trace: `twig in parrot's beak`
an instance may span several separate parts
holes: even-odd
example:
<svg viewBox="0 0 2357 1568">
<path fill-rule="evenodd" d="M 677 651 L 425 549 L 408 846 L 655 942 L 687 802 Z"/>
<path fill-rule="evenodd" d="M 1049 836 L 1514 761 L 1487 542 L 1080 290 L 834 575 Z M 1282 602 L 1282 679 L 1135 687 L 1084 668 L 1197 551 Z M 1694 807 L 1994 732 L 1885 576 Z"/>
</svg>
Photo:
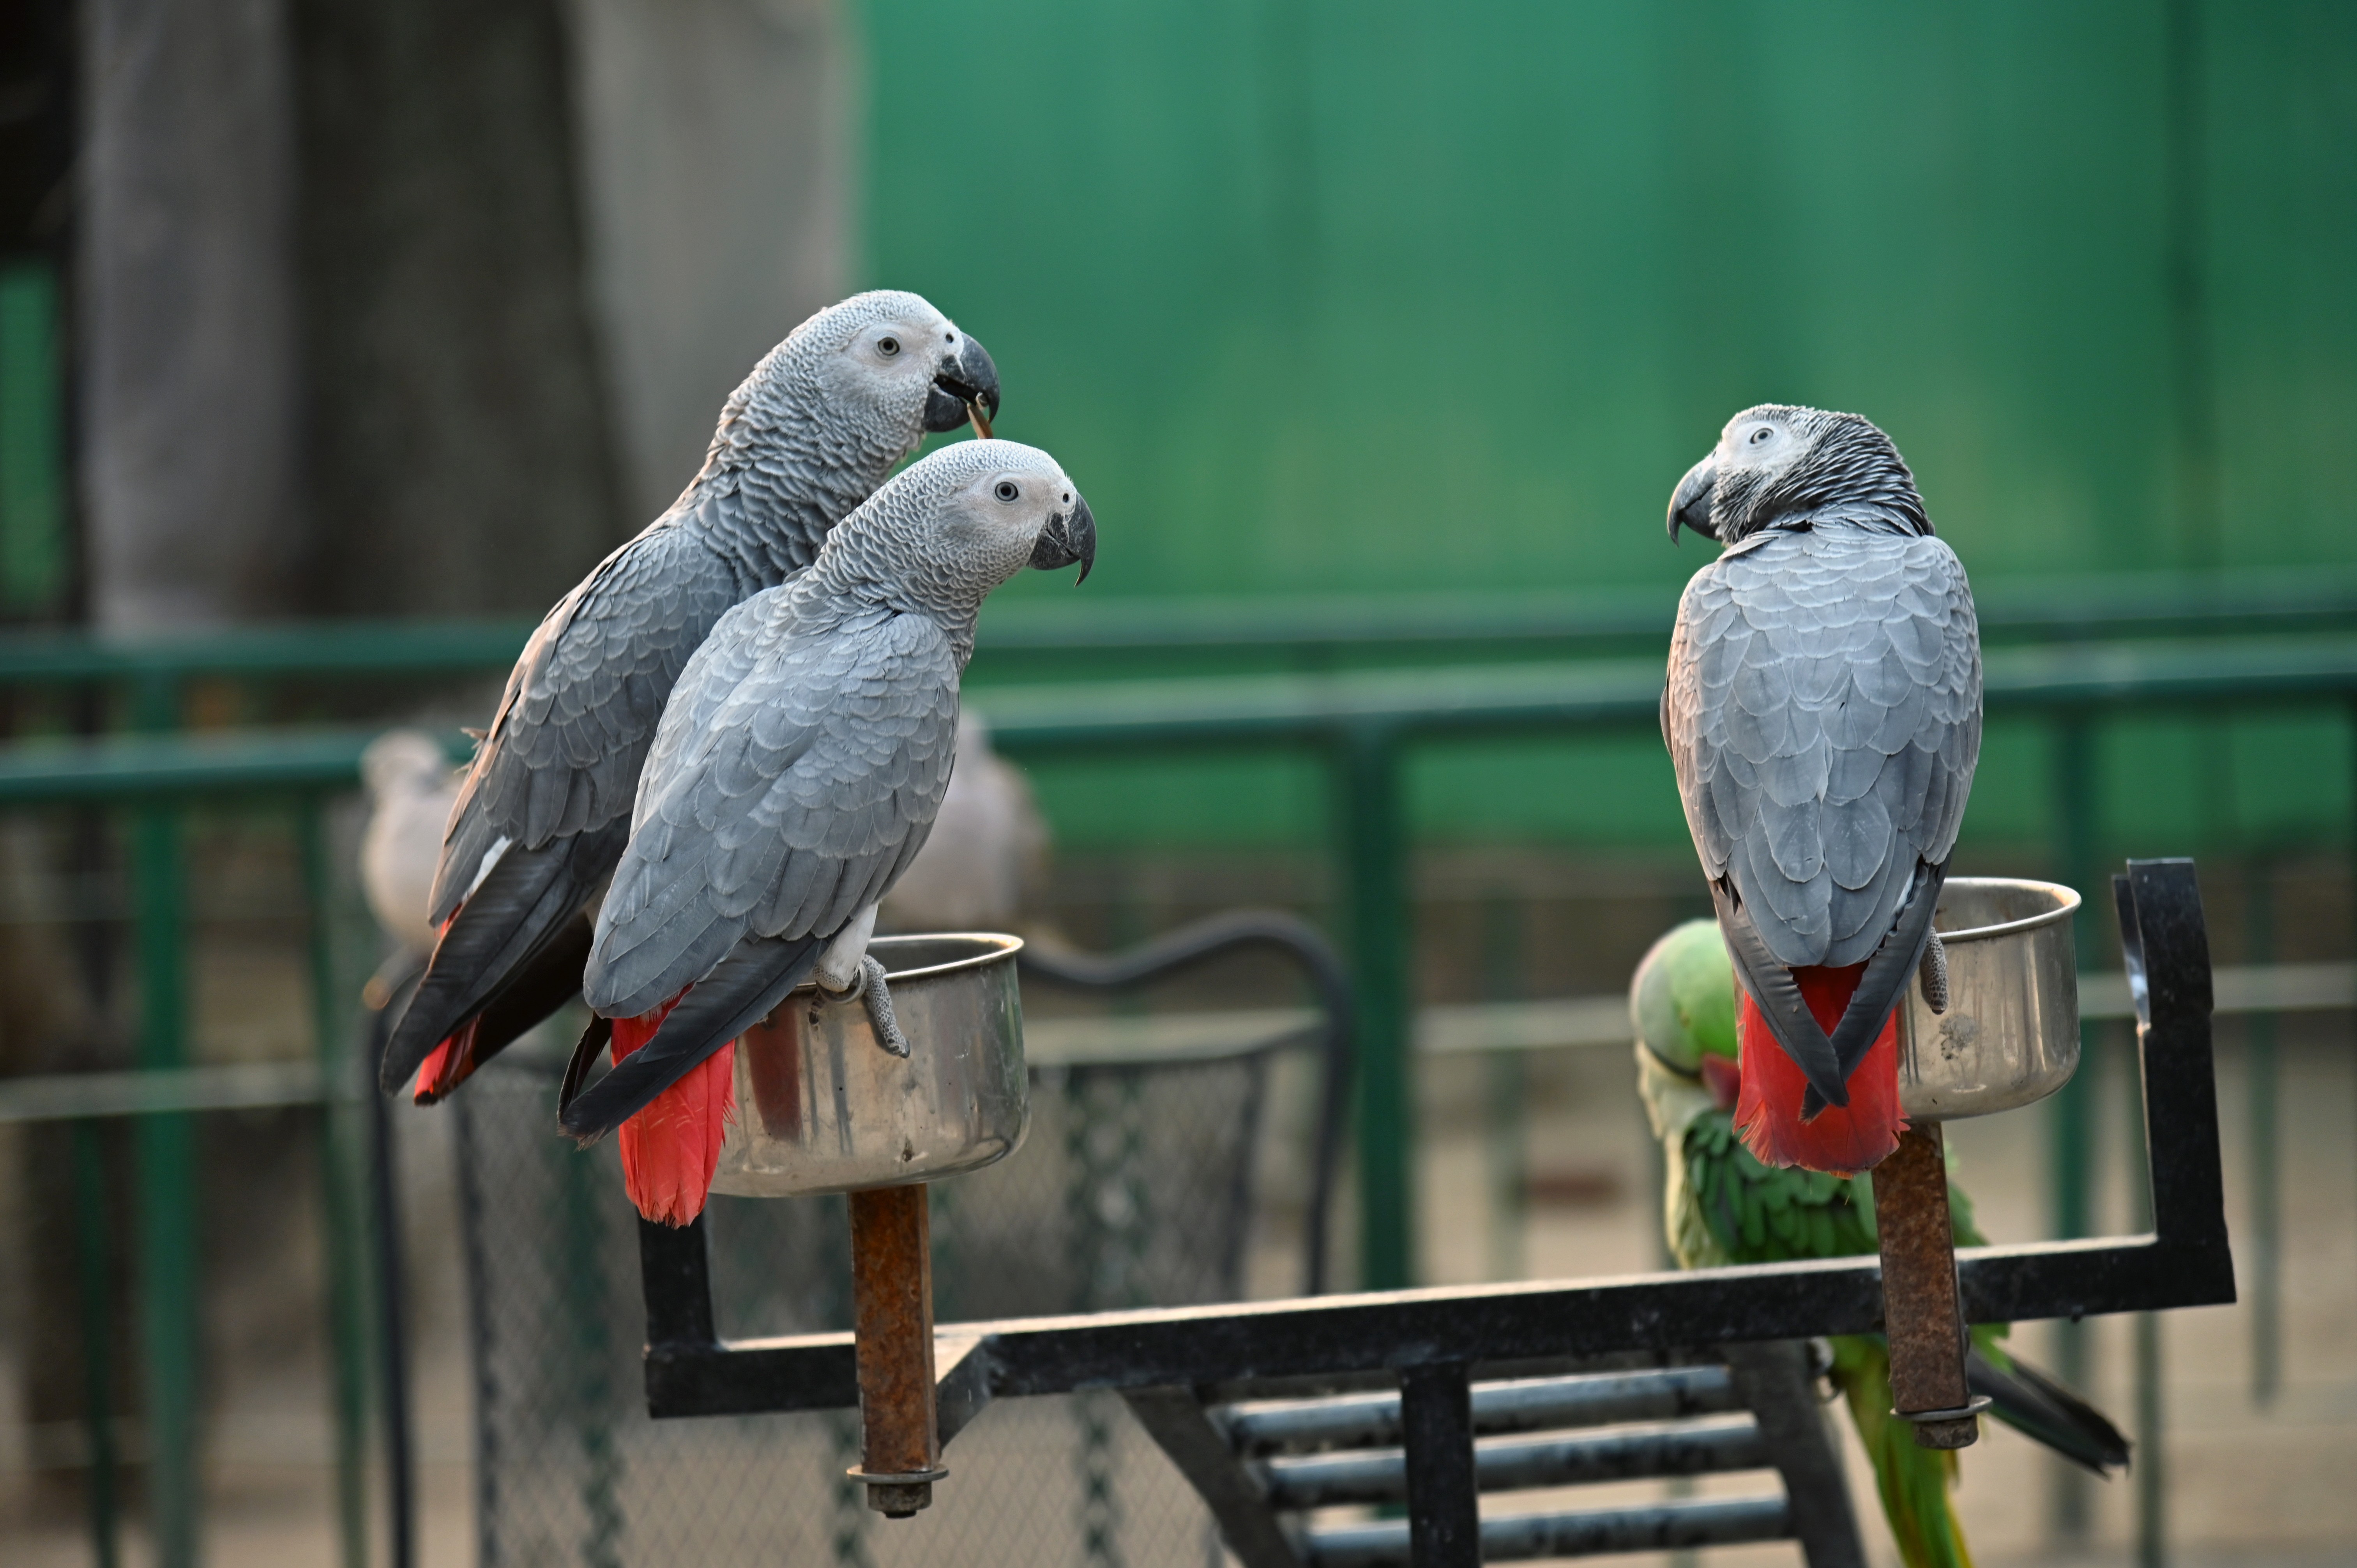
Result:
<svg viewBox="0 0 2357 1568">
<path fill-rule="evenodd" d="M 985 439 L 992 438 L 993 433 L 991 422 L 979 400 L 968 400 L 966 405 L 973 424 L 979 436 Z"/>
</svg>

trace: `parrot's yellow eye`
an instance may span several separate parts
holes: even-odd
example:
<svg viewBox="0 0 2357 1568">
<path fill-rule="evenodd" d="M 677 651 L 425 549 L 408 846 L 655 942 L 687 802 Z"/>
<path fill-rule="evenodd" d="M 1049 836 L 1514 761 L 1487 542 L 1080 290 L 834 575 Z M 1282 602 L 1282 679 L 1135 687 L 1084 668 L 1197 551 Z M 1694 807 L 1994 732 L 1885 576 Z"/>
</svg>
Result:
<svg viewBox="0 0 2357 1568">
<path fill-rule="evenodd" d="M 879 353 L 888 358 L 895 356 L 900 351 L 900 345 L 896 337 L 887 336 L 878 339 L 877 346 Z"/>
<path fill-rule="evenodd" d="M 1754 430 L 1749 438 L 1749 443 L 1755 446 L 1764 443 L 1771 436 L 1773 430 L 1770 427 L 1763 426 Z"/>
<path fill-rule="evenodd" d="M 1002 480 L 996 485 L 995 492 L 997 498 L 1004 502 L 1010 502 L 1017 499 L 1019 491 L 1016 484 L 1007 480 Z"/>
</svg>

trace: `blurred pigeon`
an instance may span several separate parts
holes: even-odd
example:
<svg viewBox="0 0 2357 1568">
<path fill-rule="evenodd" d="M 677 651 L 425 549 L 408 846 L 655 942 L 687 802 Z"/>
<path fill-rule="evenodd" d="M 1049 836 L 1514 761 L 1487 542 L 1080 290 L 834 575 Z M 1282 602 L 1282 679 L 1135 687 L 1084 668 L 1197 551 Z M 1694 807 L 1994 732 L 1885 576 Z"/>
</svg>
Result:
<svg viewBox="0 0 2357 1568">
<path fill-rule="evenodd" d="M 960 714 L 954 769 L 930 837 L 881 903 L 881 918 L 894 929 L 913 931 L 1006 931 L 1018 927 L 1028 892 L 1038 879 L 1050 836 L 1026 777 L 992 749 L 986 720 L 968 709 Z"/>
<path fill-rule="evenodd" d="M 1982 677 L 1975 611 L 1962 564 L 1933 531 L 1909 470 L 1887 435 L 1861 416 L 1766 404 L 1739 413 L 1675 489 L 1667 521 L 1673 542 L 1683 525 L 1720 542 L 1723 553 L 1695 575 L 1681 599 L 1661 714 L 1688 822 L 1745 994 L 1740 1010 L 1744 1095 L 1736 1123 L 1763 1163 L 1843 1172 L 1869 1168 L 1893 1149 L 1906 1123 L 1899 1103 L 1895 1007 L 1920 965 L 1932 1003 L 1944 1006 L 1944 972 L 1932 922 L 1973 779 L 1981 733 Z"/>
<path fill-rule="evenodd" d="M 428 970 L 394 1033 L 380 1078 L 390 1091 L 416 1073 L 419 1101 L 437 1100 L 505 1044 L 576 994 L 590 940 L 590 907 L 621 854 L 640 771 L 674 680 L 725 610 L 807 567 L 830 527 L 866 498 L 925 436 L 974 420 L 983 435 L 999 403 L 996 372 L 983 348 L 915 294 L 875 291 L 814 315 L 766 357 L 727 401 L 703 468 L 669 511 L 613 553 L 547 615 L 517 662 L 448 825 L 429 910 L 440 931 Z"/>
<path fill-rule="evenodd" d="M 984 597 L 1026 565 L 1047 569 L 1093 563 L 1096 528 L 1084 500 L 1052 456 L 1029 446 L 997 441 L 957 445 L 909 467 L 837 527 L 806 575 L 731 609 L 691 661 L 664 715 L 633 807 L 630 842 L 599 913 L 583 991 L 598 1016 L 576 1051 L 561 1114 L 565 1130 L 586 1141 L 619 1126 L 630 1196 L 646 1218 L 683 1225 L 702 1209 L 732 1101 L 734 1037 L 767 1015 L 807 976 L 837 994 L 863 984 L 879 1041 L 902 1051 L 879 963 L 865 954 L 879 900 L 920 851 L 942 805 L 954 758 L 960 682 Z M 610 1043 L 615 1069 L 575 1098 L 573 1088 L 599 1047 Z"/>
<path fill-rule="evenodd" d="M 1734 1129 L 1745 1069 L 1738 1060 L 1736 985 L 1724 939 L 1715 922 L 1698 919 L 1672 929 L 1645 955 L 1630 992 L 1641 1095 L 1664 1155 L 1664 1228 L 1673 1254 L 1686 1269 L 1877 1253 L 1869 1178 L 1768 1166 L 1743 1146 Z M 1884 1512 L 1907 1568 L 1969 1568 L 1970 1556 L 1948 1498 L 1959 1467 L 1954 1451 L 1924 1449 L 1914 1442 L 1912 1424 L 1893 1415 L 1887 1344 L 1880 1335 L 1834 1337 L 1830 1371 L 1873 1466 Z M 2110 1420 L 2062 1385 L 2007 1350 L 2007 1325 L 1982 1324 L 1972 1327 L 1966 1375 L 1972 1393 L 1991 1398 L 1990 1413 L 2071 1461 L 2101 1476 L 2128 1465 L 2130 1446 Z M 1950 1208 L 1959 1246 L 1984 1245 L 1968 1196 L 1951 1182 Z"/>
<path fill-rule="evenodd" d="M 378 736 L 363 752 L 360 769 L 371 806 L 360 849 L 360 873 L 365 897 L 379 925 L 405 952 L 422 959 L 435 945 L 436 929 L 427 914 L 442 840 L 463 775 L 452 767 L 440 742 L 430 735 L 413 729 L 395 729 Z"/>
</svg>

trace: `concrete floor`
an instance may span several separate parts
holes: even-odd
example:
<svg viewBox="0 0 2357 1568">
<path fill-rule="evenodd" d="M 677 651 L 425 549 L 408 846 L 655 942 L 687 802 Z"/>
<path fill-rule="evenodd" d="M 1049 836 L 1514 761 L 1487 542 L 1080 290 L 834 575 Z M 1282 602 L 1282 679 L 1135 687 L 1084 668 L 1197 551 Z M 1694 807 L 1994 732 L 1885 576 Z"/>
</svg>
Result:
<svg viewBox="0 0 2357 1568">
<path fill-rule="evenodd" d="M 2264 1407 L 2251 1395 L 2252 1310 L 2246 1305 L 2171 1314 L 2161 1326 L 2166 1363 L 2163 1489 L 2174 1563 L 2298 1567 L 2357 1561 L 2357 1093 L 2346 1017 L 2285 1030 L 2280 1147 L 2284 1183 L 2283 1389 Z M 1626 1051 L 1591 1047 L 1512 1059 L 1466 1055 L 1426 1061 L 1421 1079 L 1423 1273 L 1433 1283 L 1620 1273 L 1658 1266 L 1650 1149 L 1634 1101 Z M 207 1558 L 240 1568 L 325 1563 L 334 1561 L 324 1376 L 316 1357 L 292 1352 L 281 1363 L 242 1369 L 224 1388 L 211 1436 Z M 422 1565 L 465 1568 L 473 1562 L 468 1400 L 446 1158 L 431 1117 L 404 1117 L 417 1294 Z M 2049 1526 L 2060 1467 L 2010 1431 L 1997 1427 L 1964 1458 L 1960 1509 L 1983 1568 L 2016 1563 L 2124 1563 L 2134 1561 L 2135 1479 L 2092 1487 L 2089 1535 L 2079 1544 L 2058 1543 Z M 2043 1234 L 2044 1120 L 2035 1111 L 1951 1129 L 1957 1170 L 1996 1240 Z M 40 1504 L 36 1471 L 70 1447 L 71 1435 L 0 1425 L 0 1560 L 16 1568 L 59 1568 L 93 1560 L 80 1520 Z M 2230 1213 L 2238 1241 L 2249 1234 L 2244 1056 L 2232 1029 L 2222 1031 L 2220 1081 Z M 2126 1427 L 2135 1414 L 2128 1323 L 2094 1323 L 2093 1397 Z M 2129 1197 L 2120 1165 L 2129 1092 L 2112 1062 L 2103 1088 L 2106 1222 L 2125 1229 Z M 1853 1441 L 1855 1479 L 1878 1562 L 1893 1561 Z M 1798 1553 L 1784 1546 L 1708 1553 L 1712 1564 L 1794 1563 Z M 2014 1342 L 2029 1359 L 2051 1365 L 2050 1327 L 2029 1325 Z M 18 1409 L 8 1386 L 22 1371 L 0 1352 L 0 1411 Z M 1283 1276 L 1281 1223 L 1269 1236 L 1265 1276 Z M 126 1565 L 152 1560 L 135 1529 L 124 1541 Z M 1525 1108 L 1520 1140 L 1499 1109 Z M 2252 1258 L 2244 1246 L 2237 1258 L 2248 1303 Z"/>
</svg>

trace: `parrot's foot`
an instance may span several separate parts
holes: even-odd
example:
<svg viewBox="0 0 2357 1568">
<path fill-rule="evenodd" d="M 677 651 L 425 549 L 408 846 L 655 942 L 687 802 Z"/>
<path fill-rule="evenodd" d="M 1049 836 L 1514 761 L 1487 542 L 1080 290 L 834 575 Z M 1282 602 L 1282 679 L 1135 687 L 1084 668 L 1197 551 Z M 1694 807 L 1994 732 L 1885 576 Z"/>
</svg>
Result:
<svg viewBox="0 0 2357 1568">
<path fill-rule="evenodd" d="M 863 958 L 862 968 L 866 1001 L 876 1039 L 889 1054 L 906 1058 L 910 1053 L 910 1044 L 898 1026 L 882 962 L 872 955 Z"/>
<path fill-rule="evenodd" d="M 1925 1002 L 1935 1015 L 1945 1013 L 1950 1001 L 1948 975 L 1943 946 L 1937 931 L 1930 933 L 1919 967 L 1919 975 Z"/>
<path fill-rule="evenodd" d="M 906 1058 L 910 1053 L 910 1044 L 898 1026 L 882 961 L 870 954 L 861 958 L 851 984 L 839 990 L 827 985 L 825 976 L 818 976 L 817 984 L 834 1002 L 847 1002 L 856 998 L 865 1002 L 877 1043 L 890 1055 Z"/>
</svg>

